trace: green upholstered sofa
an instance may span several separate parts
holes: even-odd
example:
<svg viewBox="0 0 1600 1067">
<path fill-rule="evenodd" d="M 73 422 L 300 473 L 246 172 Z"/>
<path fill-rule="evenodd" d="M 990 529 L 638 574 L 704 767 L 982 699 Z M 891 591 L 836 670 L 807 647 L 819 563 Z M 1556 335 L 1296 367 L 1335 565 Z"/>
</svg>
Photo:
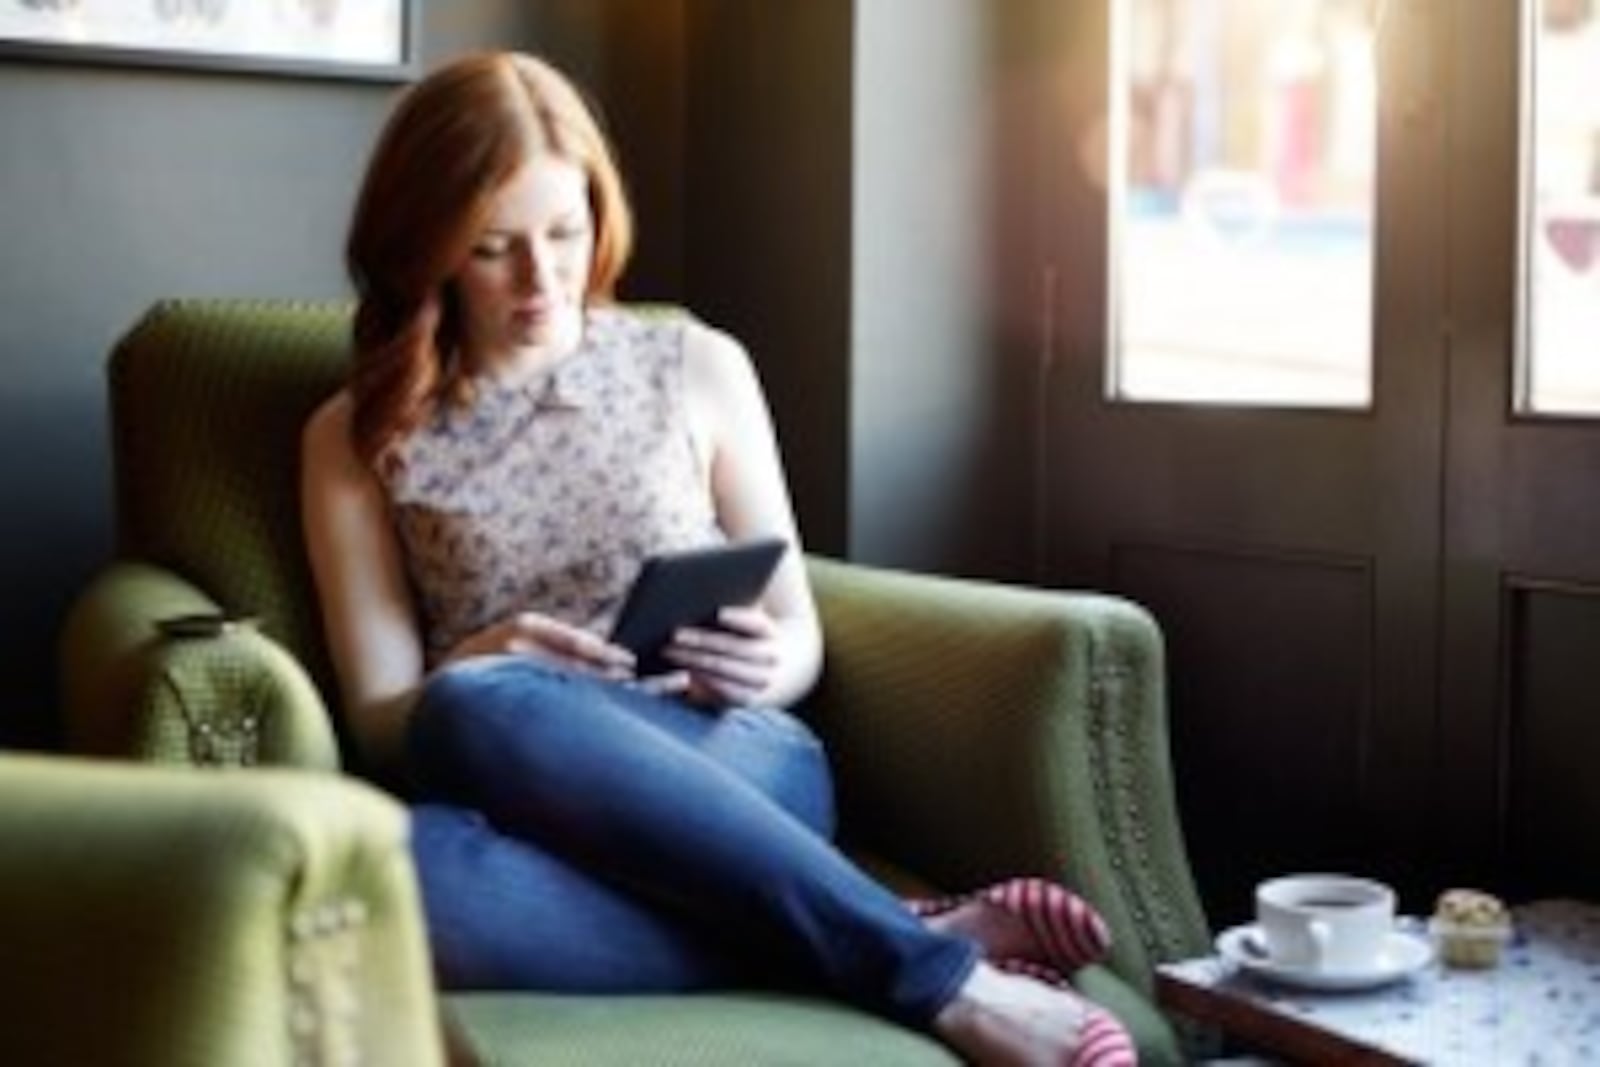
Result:
<svg viewBox="0 0 1600 1067">
<path fill-rule="evenodd" d="M 1149 1000 L 1155 963 L 1204 951 L 1209 939 L 1185 856 L 1172 792 L 1160 633 L 1146 613 L 1122 599 L 909 574 L 814 557 L 810 563 L 829 650 L 823 681 L 802 711 L 830 745 L 839 782 L 842 838 L 852 851 L 903 886 L 959 890 L 1018 873 L 1050 874 L 1084 893 L 1105 914 L 1116 942 L 1108 964 L 1080 971 L 1075 981 L 1131 1027 L 1146 1063 L 1176 1062 L 1181 1054 L 1177 1035 Z M 339 303 L 182 301 L 158 304 L 120 341 L 109 367 L 119 553 L 73 606 L 62 641 L 64 729 L 74 753 L 196 765 L 285 765 L 338 774 L 342 767 L 339 721 L 297 521 L 298 433 L 306 414 L 340 383 L 348 356 L 349 307 Z M 450 1025 L 483 1062 L 498 1064 L 940 1064 L 953 1059 L 934 1041 L 813 996 L 733 991 L 699 995 L 610 997 L 466 992 L 442 995 Z M 261 620 L 209 639 L 164 639 L 154 623 L 165 616 L 220 607 Z M 214 1007 L 195 989 L 190 1009 L 208 1015 Z M 169 1058 L 165 1064 L 235 1061 Z"/>
</svg>

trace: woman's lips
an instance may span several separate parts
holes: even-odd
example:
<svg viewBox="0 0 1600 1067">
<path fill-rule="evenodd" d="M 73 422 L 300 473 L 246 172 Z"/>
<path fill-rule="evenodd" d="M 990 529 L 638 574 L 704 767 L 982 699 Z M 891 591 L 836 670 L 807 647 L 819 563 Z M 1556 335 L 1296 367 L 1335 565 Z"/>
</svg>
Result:
<svg viewBox="0 0 1600 1067">
<path fill-rule="evenodd" d="M 511 314 L 514 322 L 525 325 L 541 323 L 551 317 L 552 309 L 549 304 L 537 304 L 514 307 Z"/>
</svg>

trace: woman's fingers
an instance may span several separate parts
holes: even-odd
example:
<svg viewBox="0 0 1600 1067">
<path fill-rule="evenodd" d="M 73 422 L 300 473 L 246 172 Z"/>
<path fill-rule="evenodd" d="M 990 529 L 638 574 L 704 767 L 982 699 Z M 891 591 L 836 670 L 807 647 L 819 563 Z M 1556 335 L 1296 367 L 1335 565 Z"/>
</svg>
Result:
<svg viewBox="0 0 1600 1067">
<path fill-rule="evenodd" d="M 719 612 L 716 628 L 685 628 L 678 631 L 662 654 L 675 669 L 665 675 L 637 679 L 635 654 L 590 631 L 536 612 L 521 612 L 472 638 L 473 653 L 505 652 L 548 661 L 574 671 L 613 680 L 633 682 L 646 691 L 719 705 L 756 704 L 778 674 L 782 649 L 776 622 L 761 607 L 728 607 Z"/>
<path fill-rule="evenodd" d="M 637 679 L 633 684 L 641 690 L 658 695 L 682 695 L 690 692 L 692 688 L 692 679 L 689 672 L 680 670 L 661 675 Z"/>
<path fill-rule="evenodd" d="M 567 624 L 538 613 L 521 613 L 512 620 L 513 632 L 509 645 L 511 651 L 554 659 L 579 669 L 613 678 L 627 678 L 632 676 L 636 660 L 632 653 L 585 629 Z"/>
<path fill-rule="evenodd" d="M 666 658 L 674 664 L 708 680 L 723 682 L 749 689 L 759 689 L 766 684 L 776 663 L 775 659 L 748 660 L 702 650 L 683 649 L 673 646 L 666 651 Z"/>
<path fill-rule="evenodd" d="M 688 660 L 707 661 L 717 659 L 737 660 L 760 666 L 773 666 L 778 662 L 778 645 L 767 636 L 755 637 L 721 631 L 696 628 L 684 628 L 675 632 L 666 652 L 670 659 L 676 653 Z"/>
<path fill-rule="evenodd" d="M 769 616 L 758 609 L 725 609 L 718 622 L 727 628 L 721 630 L 686 628 L 678 631 L 664 653 L 666 659 L 691 673 L 695 683 L 690 692 L 691 699 L 727 705 L 757 703 L 777 673 L 781 650 L 775 639 L 776 628 Z"/>
<path fill-rule="evenodd" d="M 761 697 L 765 690 L 765 686 L 741 686 L 730 681 L 703 674 L 693 674 L 689 686 L 682 696 L 687 702 L 715 708 L 740 707 L 754 707 L 762 703 Z"/>
<path fill-rule="evenodd" d="M 761 608 L 754 606 L 733 606 L 720 609 L 717 619 L 718 625 L 726 631 L 754 638 L 770 639 L 777 635 L 777 625 L 770 614 Z"/>
</svg>

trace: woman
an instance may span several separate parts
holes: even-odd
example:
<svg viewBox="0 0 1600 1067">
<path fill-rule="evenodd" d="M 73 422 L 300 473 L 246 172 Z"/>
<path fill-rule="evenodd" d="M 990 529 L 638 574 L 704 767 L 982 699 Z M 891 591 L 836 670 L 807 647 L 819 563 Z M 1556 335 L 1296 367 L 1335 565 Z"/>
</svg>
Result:
<svg viewBox="0 0 1600 1067">
<path fill-rule="evenodd" d="M 916 914 L 854 867 L 829 842 L 834 814 L 826 762 L 816 738 L 785 711 L 817 678 L 822 642 L 769 416 L 749 359 L 732 338 L 681 317 L 652 317 L 614 307 L 609 298 L 630 251 L 631 219 L 608 146 L 572 85 L 529 56 L 486 53 L 449 64 L 408 91 L 384 131 L 370 163 L 349 236 L 348 262 L 359 297 L 352 381 L 313 415 L 305 430 L 303 499 L 307 542 L 349 725 L 363 759 L 414 794 L 414 849 L 439 976 L 447 986 L 595 991 L 677 990 L 762 981 L 824 989 L 865 1008 L 934 1033 L 972 1060 L 1000 1064 L 1130 1062 L 1131 1046 L 1116 1023 L 1065 989 L 1001 970 L 989 960 L 1017 959 L 1023 967 L 1071 966 L 1074 954 L 1027 921 L 1062 918 L 1070 894 L 1024 881 Z M 635 678 L 633 656 L 602 637 L 644 556 L 667 550 L 775 534 L 792 546 L 760 603 L 723 610 L 717 628 L 680 631 L 666 651 L 670 674 Z"/>
</svg>

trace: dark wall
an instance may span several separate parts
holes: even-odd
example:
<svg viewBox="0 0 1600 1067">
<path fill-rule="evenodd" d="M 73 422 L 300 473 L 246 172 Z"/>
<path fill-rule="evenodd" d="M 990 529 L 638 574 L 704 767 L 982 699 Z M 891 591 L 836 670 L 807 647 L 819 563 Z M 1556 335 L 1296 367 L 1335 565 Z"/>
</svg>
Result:
<svg viewBox="0 0 1600 1067">
<path fill-rule="evenodd" d="M 689 17 L 685 243 L 687 300 L 700 314 L 737 335 L 749 347 L 761 373 L 777 424 L 804 537 L 812 549 L 843 555 L 848 547 L 852 174 L 853 3 L 848 0 L 773 3 L 768 0 L 692 0 Z"/>
<path fill-rule="evenodd" d="M 340 258 L 344 225 L 367 150 L 399 86 L 364 82 L 0 61 L 0 355 L 7 363 L 0 387 L 0 497 L 7 505 L 0 523 L 0 744 L 48 744 L 52 731 L 55 635 L 71 598 L 112 550 L 103 371 L 109 345 L 153 300 L 175 296 L 329 297 L 346 293 Z M 672 96 L 640 83 L 648 68 L 635 61 L 647 30 L 666 35 L 666 81 L 682 84 L 671 3 L 649 0 L 650 19 L 619 27 L 624 12 L 643 13 L 645 2 L 603 5 L 513 0 L 455 0 L 422 4 L 422 65 L 477 47 L 532 47 L 578 73 L 621 53 L 628 61 L 611 63 L 596 94 L 618 129 L 645 215 L 636 285 L 671 296 L 677 291 L 681 131 L 645 118 L 645 108 L 670 110 Z M 587 38 L 579 14 L 584 6 L 606 9 L 598 38 Z M 607 84 L 628 92 L 626 106 L 606 107 Z"/>
<path fill-rule="evenodd" d="M 760 367 L 777 420 L 804 533 L 811 548 L 894 566 L 1015 577 L 1028 573 L 1030 424 L 1007 406 L 1031 410 L 1018 369 L 1000 340 L 995 216 L 1000 195 L 990 174 L 1008 71 L 990 40 L 1010 7 L 973 0 L 692 0 L 689 6 L 685 277 L 689 303 L 745 340 Z"/>
<path fill-rule="evenodd" d="M 393 87 L 360 83 L 79 66 L 0 63 L 0 195 L 6 205 L 0 223 L 0 349 L 8 363 L 0 406 L 0 497 L 10 503 L 0 539 L 0 650 L 0 689 L 8 695 L 1 728 L 9 740 L 34 741 L 44 733 L 52 700 L 53 641 L 69 599 L 110 552 L 109 488 L 102 366 L 113 339 L 156 298 L 188 295 L 329 296 L 342 292 L 338 242 L 360 160 Z"/>
</svg>

